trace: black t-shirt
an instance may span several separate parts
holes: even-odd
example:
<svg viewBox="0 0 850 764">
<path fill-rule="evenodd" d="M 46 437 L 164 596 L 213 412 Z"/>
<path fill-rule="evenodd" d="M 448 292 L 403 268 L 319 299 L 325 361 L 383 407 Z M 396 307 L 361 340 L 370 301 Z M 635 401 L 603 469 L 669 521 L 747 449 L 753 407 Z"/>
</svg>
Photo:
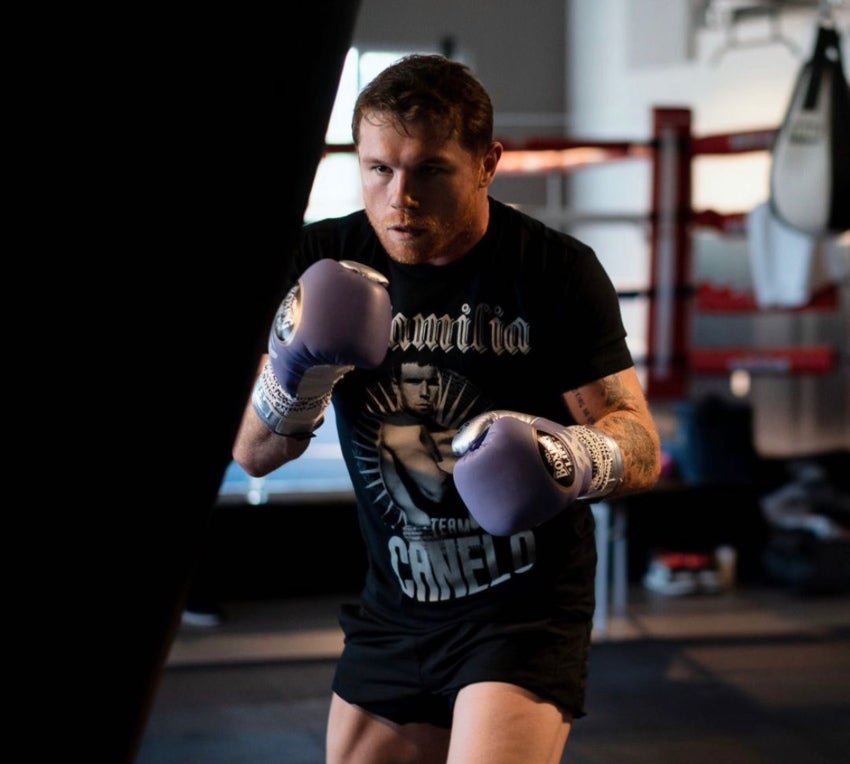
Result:
<svg viewBox="0 0 850 764">
<path fill-rule="evenodd" d="M 374 612 L 400 625 L 464 618 L 510 620 L 517 611 L 546 614 L 553 606 L 569 608 L 570 591 L 577 591 L 569 553 L 594 528 L 588 507 L 582 501 L 536 529 L 506 537 L 493 537 L 476 526 L 453 487 L 450 438 L 463 422 L 489 409 L 506 409 L 541 416 L 569 425 L 574 423 L 563 401 L 563 392 L 632 366 L 615 289 L 591 248 L 492 198 L 487 234 L 464 258 L 445 266 L 399 264 L 391 260 L 381 246 L 363 211 L 305 226 L 290 275 L 290 284 L 308 264 L 322 258 L 359 261 L 388 276 L 393 318 L 390 350 L 380 369 L 352 371 L 337 384 L 333 398 L 342 451 L 352 479 L 369 562 L 362 602 Z"/>
</svg>

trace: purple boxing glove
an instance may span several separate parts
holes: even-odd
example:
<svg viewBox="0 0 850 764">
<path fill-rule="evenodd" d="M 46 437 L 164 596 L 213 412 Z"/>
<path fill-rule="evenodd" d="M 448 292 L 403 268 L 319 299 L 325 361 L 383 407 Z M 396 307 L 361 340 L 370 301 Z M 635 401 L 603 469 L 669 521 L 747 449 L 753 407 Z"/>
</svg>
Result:
<svg viewBox="0 0 850 764">
<path fill-rule="evenodd" d="M 322 259 L 306 269 L 296 285 L 286 295 L 277 311 L 270 333 L 268 346 L 269 360 L 257 380 L 252 398 L 254 410 L 270 430 L 278 434 L 299 438 L 308 438 L 321 423 L 335 385 L 343 375 L 355 368 L 375 368 L 384 361 L 389 345 L 392 316 L 386 278 L 376 270 L 357 262 Z"/>
<path fill-rule="evenodd" d="M 622 455 L 615 441 L 598 429 L 579 425 L 567 427 L 546 419 L 516 412 L 498 410 L 479 415 L 465 424 L 454 437 L 452 447 L 458 458 L 453 473 L 456 487 L 470 513 L 484 530 L 494 535 L 507 535 L 536 527 L 554 516 L 578 498 L 598 498 L 615 490 L 622 480 L 623 468 Z"/>
</svg>

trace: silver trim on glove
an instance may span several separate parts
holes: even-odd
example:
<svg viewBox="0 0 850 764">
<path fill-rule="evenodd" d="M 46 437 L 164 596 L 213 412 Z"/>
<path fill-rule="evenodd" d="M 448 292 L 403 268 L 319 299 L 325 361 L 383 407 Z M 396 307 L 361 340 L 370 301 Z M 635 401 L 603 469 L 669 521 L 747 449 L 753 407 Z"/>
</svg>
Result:
<svg viewBox="0 0 850 764">
<path fill-rule="evenodd" d="M 492 410 L 476 416 L 462 424 L 453 438 L 451 446 L 454 455 L 461 456 L 471 449 L 476 447 L 480 439 L 490 426 L 497 420 L 504 417 L 514 418 L 532 425 L 537 417 L 527 414 L 506 410 Z"/>
<path fill-rule="evenodd" d="M 252 395 L 252 405 L 257 415 L 272 432 L 280 435 L 302 439 L 309 438 L 322 423 L 324 411 L 330 403 L 334 384 L 354 366 L 316 366 L 306 372 L 295 396 L 291 395 L 281 386 L 276 377 L 270 361 L 267 361 L 255 383 Z M 301 394 L 304 389 L 307 393 Z"/>
<path fill-rule="evenodd" d="M 339 260 L 339 265 L 351 270 L 368 279 L 385 287 L 389 287 L 389 280 L 382 273 L 371 267 L 359 262 L 348 260 Z"/>
<path fill-rule="evenodd" d="M 592 464 L 592 473 L 591 482 L 586 492 L 579 497 L 585 499 L 601 498 L 615 491 L 622 484 L 624 473 L 624 467 L 621 449 L 615 440 L 597 428 L 581 425 L 575 425 L 567 429 L 580 440 L 587 450 L 590 456 Z"/>
</svg>

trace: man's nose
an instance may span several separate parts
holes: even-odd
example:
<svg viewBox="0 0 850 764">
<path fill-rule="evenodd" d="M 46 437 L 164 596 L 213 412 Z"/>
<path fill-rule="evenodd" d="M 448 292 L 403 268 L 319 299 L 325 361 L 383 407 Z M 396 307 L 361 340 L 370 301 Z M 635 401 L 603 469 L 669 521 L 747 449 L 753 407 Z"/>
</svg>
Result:
<svg viewBox="0 0 850 764">
<path fill-rule="evenodd" d="M 391 203 L 394 207 L 401 208 L 406 208 L 413 207 L 417 205 L 413 180 L 407 172 L 397 172 L 394 177 L 392 185 L 392 190 Z"/>
</svg>

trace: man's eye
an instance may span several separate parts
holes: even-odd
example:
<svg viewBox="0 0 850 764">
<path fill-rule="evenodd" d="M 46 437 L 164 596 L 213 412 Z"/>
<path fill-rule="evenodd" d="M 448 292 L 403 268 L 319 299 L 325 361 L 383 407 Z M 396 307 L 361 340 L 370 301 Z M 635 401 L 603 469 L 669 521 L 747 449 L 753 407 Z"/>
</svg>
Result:
<svg viewBox="0 0 850 764">
<path fill-rule="evenodd" d="M 391 172 L 390 168 L 386 166 L 382 165 L 378 165 L 373 168 L 377 174 L 390 174 Z"/>
</svg>

